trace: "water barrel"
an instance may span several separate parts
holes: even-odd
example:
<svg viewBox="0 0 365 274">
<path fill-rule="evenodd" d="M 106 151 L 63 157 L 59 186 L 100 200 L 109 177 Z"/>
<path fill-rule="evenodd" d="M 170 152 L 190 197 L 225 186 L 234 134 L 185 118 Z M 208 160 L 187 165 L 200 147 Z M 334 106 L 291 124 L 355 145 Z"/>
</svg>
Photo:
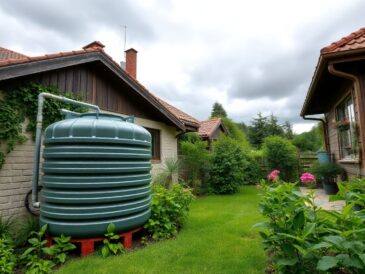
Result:
<svg viewBox="0 0 365 274">
<path fill-rule="evenodd" d="M 330 153 L 326 151 L 318 151 L 317 154 L 319 163 L 322 164 L 330 163 L 331 161 L 330 157 Z"/>
<path fill-rule="evenodd" d="M 148 131 L 123 117 L 107 114 L 100 114 L 98 119 L 94 113 L 88 113 L 57 122 L 46 128 L 45 132 L 41 183 L 43 187 L 40 196 L 41 205 L 40 212 L 40 225 L 48 224 L 48 232 L 52 235 L 64 235 L 81 238 L 86 238 L 103 235 L 106 231 L 107 226 L 111 223 L 115 224 L 117 232 L 127 231 L 142 225 L 147 221 L 150 215 L 150 183 L 151 136 Z"/>
</svg>

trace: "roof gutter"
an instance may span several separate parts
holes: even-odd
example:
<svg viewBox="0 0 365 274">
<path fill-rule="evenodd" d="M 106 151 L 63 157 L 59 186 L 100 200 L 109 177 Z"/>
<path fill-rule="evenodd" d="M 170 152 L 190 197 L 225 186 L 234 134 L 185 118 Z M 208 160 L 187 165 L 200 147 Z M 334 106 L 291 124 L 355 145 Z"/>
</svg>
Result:
<svg viewBox="0 0 365 274">
<path fill-rule="evenodd" d="M 361 163 L 361 159 L 362 159 L 361 155 L 364 148 L 365 134 L 364 129 L 365 131 L 365 124 L 364 126 L 365 120 L 365 112 L 363 102 L 364 99 L 362 95 L 361 88 L 360 79 L 356 75 L 346 72 L 340 70 L 335 68 L 335 64 L 340 63 L 340 61 L 337 62 L 333 61 L 328 64 L 328 69 L 331 74 L 338 77 L 352 81 L 354 86 L 355 97 L 357 108 L 358 106 L 357 124 L 359 128 L 360 153 L 359 157 L 360 165 Z"/>
<path fill-rule="evenodd" d="M 327 124 L 326 120 L 322 118 L 306 117 L 306 115 L 303 115 L 302 117 L 304 120 L 319 121 L 321 122 L 323 126 L 324 136 L 325 147 L 326 151 L 329 151 L 329 144 L 328 131 Z"/>
<path fill-rule="evenodd" d="M 302 117 L 306 115 L 305 113 L 306 113 L 308 106 L 309 102 L 313 96 L 314 90 L 316 86 L 318 81 L 321 77 L 321 75 L 326 67 L 329 69 L 327 64 L 327 67 L 326 65 L 328 61 L 335 59 L 339 61 L 337 62 L 343 62 L 347 61 L 346 58 L 349 57 L 358 56 L 362 54 L 365 54 L 365 48 L 361 48 L 361 49 L 342 51 L 335 52 L 329 53 L 321 53 L 318 60 L 314 75 L 310 84 L 307 95 L 306 97 L 300 114 Z"/>
</svg>

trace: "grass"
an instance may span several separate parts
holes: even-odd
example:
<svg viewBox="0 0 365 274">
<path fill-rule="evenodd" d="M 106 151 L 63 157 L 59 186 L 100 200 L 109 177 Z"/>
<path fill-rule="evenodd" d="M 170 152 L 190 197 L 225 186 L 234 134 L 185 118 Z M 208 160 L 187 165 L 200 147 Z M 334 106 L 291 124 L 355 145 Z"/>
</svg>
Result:
<svg viewBox="0 0 365 274">
<path fill-rule="evenodd" d="M 227 196 L 209 196 L 197 199 L 193 202 L 189 218 L 185 226 L 175 239 L 152 243 L 142 249 L 135 250 L 119 256 L 109 257 L 105 259 L 98 255 L 94 255 L 80 259 L 72 259 L 57 273 L 99 273 L 183 273 L 264 273 L 266 258 L 261 244 L 261 240 L 257 232 L 251 228 L 254 224 L 263 220 L 258 211 L 258 201 L 257 190 L 253 187 L 243 187 L 238 194 Z"/>
</svg>

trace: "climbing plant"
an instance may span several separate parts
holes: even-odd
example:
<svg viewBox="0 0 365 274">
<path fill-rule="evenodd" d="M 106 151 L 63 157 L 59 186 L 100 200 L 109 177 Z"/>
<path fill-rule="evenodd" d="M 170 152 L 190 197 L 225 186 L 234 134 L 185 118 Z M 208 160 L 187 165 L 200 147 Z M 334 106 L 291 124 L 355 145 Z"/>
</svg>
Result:
<svg viewBox="0 0 365 274">
<path fill-rule="evenodd" d="M 54 94 L 61 94 L 57 87 L 51 86 L 46 86 L 36 83 L 29 83 L 17 87 L 4 93 L 3 97 L 0 101 L 0 144 L 4 149 L 0 151 L 0 169 L 5 161 L 5 156 L 13 150 L 16 144 L 20 144 L 25 142 L 27 138 L 23 133 L 22 126 L 25 121 L 27 122 L 26 131 L 32 134 L 34 139 L 35 134 L 38 103 L 38 94 L 42 92 L 46 92 Z M 79 112 L 86 112 L 85 108 L 53 100 L 45 100 L 43 112 L 43 128 L 63 118 L 60 111 L 63 108 Z M 81 98 L 70 93 L 62 94 L 70 99 L 80 100 Z"/>
</svg>

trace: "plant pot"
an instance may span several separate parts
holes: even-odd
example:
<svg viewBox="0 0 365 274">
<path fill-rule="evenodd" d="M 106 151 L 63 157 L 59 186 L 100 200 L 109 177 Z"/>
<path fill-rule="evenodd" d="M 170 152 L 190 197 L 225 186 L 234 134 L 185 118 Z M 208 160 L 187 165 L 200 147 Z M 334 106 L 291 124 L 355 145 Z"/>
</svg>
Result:
<svg viewBox="0 0 365 274">
<path fill-rule="evenodd" d="M 337 184 L 332 182 L 331 183 L 325 182 L 324 181 L 323 186 L 324 190 L 327 195 L 332 195 L 337 194 L 337 193 L 339 190 Z"/>
</svg>

